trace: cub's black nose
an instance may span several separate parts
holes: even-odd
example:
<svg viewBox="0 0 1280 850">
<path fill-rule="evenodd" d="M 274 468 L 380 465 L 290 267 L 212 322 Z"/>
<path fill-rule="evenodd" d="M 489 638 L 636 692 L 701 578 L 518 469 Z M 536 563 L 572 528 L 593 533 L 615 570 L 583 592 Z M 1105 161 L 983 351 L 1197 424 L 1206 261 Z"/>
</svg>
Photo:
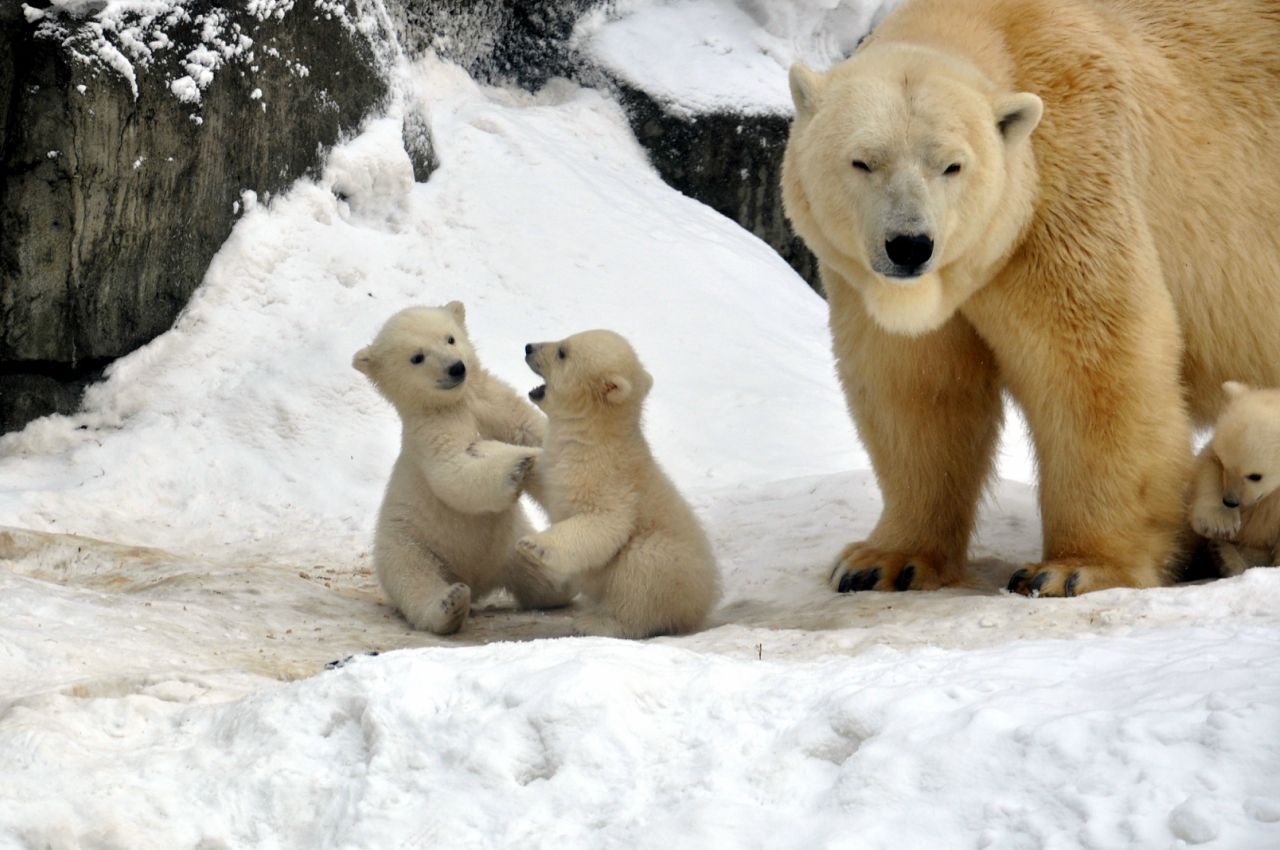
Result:
<svg viewBox="0 0 1280 850">
<path fill-rule="evenodd" d="M 457 361 L 448 368 L 447 373 L 451 378 L 460 379 L 464 377 L 466 373 L 466 365 L 461 361 Z"/>
<path fill-rule="evenodd" d="M 929 236 L 922 234 L 901 234 L 893 237 L 885 242 L 886 254 L 892 263 L 910 272 L 915 271 L 928 262 L 932 255 L 934 245 L 932 240 Z"/>
<path fill-rule="evenodd" d="M 1222 503 L 1225 507 L 1233 509 L 1239 507 L 1239 502 L 1235 500 L 1228 497 L 1223 497 Z"/>
<path fill-rule="evenodd" d="M 526 344 L 525 348 L 525 352 L 526 356 L 532 354 L 533 350 L 533 344 Z"/>
</svg>

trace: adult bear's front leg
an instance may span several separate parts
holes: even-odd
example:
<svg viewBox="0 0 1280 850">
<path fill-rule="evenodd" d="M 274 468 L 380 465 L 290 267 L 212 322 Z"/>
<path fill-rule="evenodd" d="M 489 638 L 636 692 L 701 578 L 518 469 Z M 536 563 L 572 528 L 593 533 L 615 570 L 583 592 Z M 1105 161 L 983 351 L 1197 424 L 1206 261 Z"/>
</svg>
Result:
<svg viewBox="0 0 1280 850">
<path fill-rule="evenodd" d="M 1040 504 L 1044 533 L 1043 561 L 1015 572 L 1008 585 L 1011 592 L 1062 597 L 1113 587 L 1151 587 L 1166 583 L 1176 558 L 1180 532 L 1185 524 L 1185 499 L 1191 458 L 1189 417 L 1179 383 L 1181 344 L 1175 313 L 1154 261 L 1128 263 L 1120 256 L 1102 258 L 1092 270 L 1096 277 L 1082 277 L 1077 269 L 1045 269 L 1046 277 L 1036 282 L 1025 279 L 974 300 L 985 313 L 975 321 L 998 354 L 1009 387 L 1024 409 L 1037 450 Z"/>
<path fill-rule="evenodd" d="M 868 538 L 846 546 L 828 573 L 830 586 L 837 591 L 932 589 L 962 578 L 980 492 L 990 473 L 1003 413 L 994 356 L 965 319 L 957 316 L 937 331 L 915 338 L 885 333 L 866 313 L 860 295 L 826 271 L 834 346 L 842 385 L 861 439 L 871 458 L 885 504 L 879 521 Z"/>
</svg>

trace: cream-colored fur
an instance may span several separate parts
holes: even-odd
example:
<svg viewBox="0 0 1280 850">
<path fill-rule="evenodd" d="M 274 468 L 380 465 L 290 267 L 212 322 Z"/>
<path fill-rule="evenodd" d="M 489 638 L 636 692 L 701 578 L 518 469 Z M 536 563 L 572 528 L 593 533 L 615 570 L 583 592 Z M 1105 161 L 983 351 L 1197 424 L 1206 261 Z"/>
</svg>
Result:
<svg viewBox="0 0 1280 850">
<path fill-rule="evenodd" d="M 1228 400 L 1216 425 L 1215 434 L 1196 459 L 1191 510 L 1191 526 L 1196 533 L 1208 539 L 1213 557 L 1223 575 L 1237 575 L 1249 567 L 1280 564 L 1280 389 L 1253 389 L 1237 382 L 1225 382 L 1223 388 Z"/>
<path fill-rule="evenodd" d="M 821 262 L 841 383 L 884 494 L 884 512 L 869 538 L 846 547 L 829 576 L 834 589 L 933 588 L 962 578 L 977 501 L 991 471 L 1006 389 L 1026 412 L 1038 459 L 1045 560 L 1014 574 L 1011 589 L 1057 596 L 1114 586 L 1152 586 L 1168 580 L 1177 552 L 1191 458 L 1190 423 L 1211 421 L 1222 402 L 1220 383 L 1234 377 L 1261 385 L 1280 385 L 1280 244 L 1274 236 L 1280 201 L 1280 5 L 1252 0 L 908 0 L 886 19 L 850 59 L 821 76 L 799 66 L 790 75 L 797 112 L 784 161 L 783 187 L 788 216 Z M 932 240 L 930 252 L 904 253 L 911 266 L 892 261 L 889 244 L 898 236 Z"/>
<path fill-rule="evenodd" d="M 394 465 L 379 514 L 374 547 L 375 570 L 386 595 L 413 627 L 441 634 L 455 633 L 466 619 L 471 601 L 500 586 L 510 589 L 523 607 L 552 607 L 567 604 L 572 594 L 554 588 L 514 554 L 514 542 L 532 529 L 517 501 L 523 485 L 538 455 L 545 424 L 542 416 L 513 390 L 480 368 L 465 330 L 463 304 L 454 301 L 442 308 L 414 307 L 392 315 L 373 343 L 355 354 L 353 363 L 395 407 L 402 421 L 401 452 Z"/>
<path fill-rule="evenodd" d="M 719 595 L 719 576 L 710 545 L 693 512 L 655 461 L 641 429 L 642 404 L 653 382 L 626 340 L 613 332 L 596 330 L 578 334 L 561 341 L 528 345 L 526 361 L 547 382 L 530 395 L 548 415 L 548 430 L 540 466 L 545 507 L 553 524 L 546 530 L 521 538 L 516 547 L 529 561 L 558 584 L 575 584 L 596 606 L 575 624 L 580 633 L 635 638 L 690 632 L 700 628 Z"/>
</svg>

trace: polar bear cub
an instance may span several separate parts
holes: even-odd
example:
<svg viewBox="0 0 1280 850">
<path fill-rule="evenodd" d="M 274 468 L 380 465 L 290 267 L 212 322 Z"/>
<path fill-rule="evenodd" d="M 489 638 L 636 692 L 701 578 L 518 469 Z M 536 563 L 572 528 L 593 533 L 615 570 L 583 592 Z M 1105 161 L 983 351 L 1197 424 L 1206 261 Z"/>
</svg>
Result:
<svg viewBox="0 0 1280 850">
<path fill-rule="evenodd" d="M 653 457 L 641 429 L 642 404 L 653 382 L 626 340 L 611 331 L 597 330 L 577 334 L 561 341 L 526 345 L 526 362 L 545 382 L 529 395 L 549 417 L 540 470 L 543 501 L 553 525 L 544 531 L 521 538 L 516 545 L 520 554 L 558 583 L 576 585 L 596 606 L 574 624 L 579 633 L 634 638 L 689 632 L 699 629 L 719 596 L 719 577 L 711 547 L 695 515 Z"/>
<path fill-rule="evenodd" d="M 512 389 L 482 370 L 466 333 L 464 306 L 455 300 L 442 308 L 414 307 L 393 314 L 372 343 L 355 354 L 353 364 L 397 410 L 402 422 L 401 450 L 391 474 L 378 517 L 373 556 L 378 580 L 393 604 L 413 627 L 443 635 L 456 632 L 465 620 L 472 600 L 499 586 L 509 589 L 523 607 L 552 607 L 567 604 L 571 594 L 553 587 L 515 555 L 514 542 L 532 530 L 517 500 L 538 454 L 545 427 L 544 418 Z"/>
<path fill-rule="evenodd" d="M 1231 380 L 1222 385 L 1228 400 L 1215 426 L 1215 434 L 1196 459 L 1190 520 L 1194 531 L 1209 540 L 1211 553 L 1223 576 L 1238 575 L 1250 566 L 1280 564 L 1280 389 L 1255 389 Z"/>
</svg>

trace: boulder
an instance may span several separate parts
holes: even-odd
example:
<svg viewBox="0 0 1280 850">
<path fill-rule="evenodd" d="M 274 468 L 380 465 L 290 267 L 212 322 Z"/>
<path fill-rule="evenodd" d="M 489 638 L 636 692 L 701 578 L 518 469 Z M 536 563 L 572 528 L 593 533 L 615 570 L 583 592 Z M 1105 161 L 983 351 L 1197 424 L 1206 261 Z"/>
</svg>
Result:
<svg viewBox="0 0 1280 850">
<path fill-rule="evenodd" d="M 36 415 L 75 410 L 83 384 L 97 377 L 106 364 L 170 328 L 235 223 L 246 189 L 266 198 L 319 167 L 325 150 L 386 102 L 389 87 L 381 51 L 390 43 L 385 31 L 372 31 L 357 0 L 298 0 L 293 4 L 193 2 L 166 15 L 117 17 L 104 24 L 92 4 L 55 3 L 0 3 L 0 432 L 17 428 Z"/>
</svg>

